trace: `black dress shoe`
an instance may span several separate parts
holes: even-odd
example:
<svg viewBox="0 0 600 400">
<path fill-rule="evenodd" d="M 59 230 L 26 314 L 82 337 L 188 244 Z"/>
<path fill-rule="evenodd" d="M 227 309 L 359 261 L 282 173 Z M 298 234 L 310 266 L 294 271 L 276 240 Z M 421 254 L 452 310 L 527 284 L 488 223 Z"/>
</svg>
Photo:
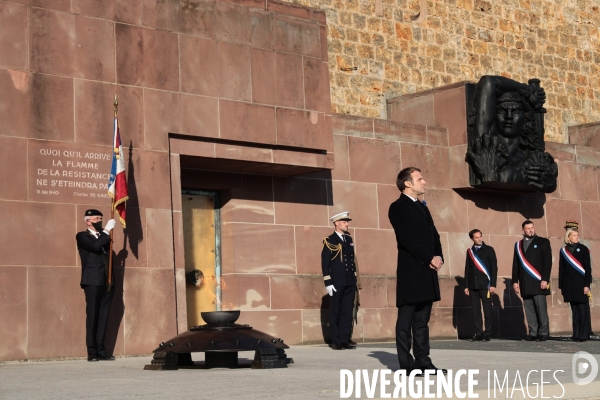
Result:
<svg viewBox="0 0 600 400">
<path fill-rule="evenodd" d="M 345 349 L 342 345 L 334 344 L 336 343 L 332 344 L 331 348 L 334 350 L 343 350 Z"/>
<path fill-rule="evenodd" d="M 350 343 L 346 343 L 342 344 L 342 346 L 344 349 L 356 349 L 356 345 L 352 345 Z"/>
<path fill-rule="evenodd" d="M 116 360 L 114 356 L 104 355 L 98 355 L 97 358 L 98 360 L 103 361 L 112 361 Z"/>
<path fill-rule="evenodd" d="M 479 342 L 483 341 L 483 337 L 481 336 L 476 335 L 472 338 L 468 340 L 471 342 Z"/>
<path fill-rule="evenodd" d="M 441 371 L 445 376 L 447 373 L 447 369 L 440 369 L 436 367 L 432 364 L 431 364 L 418 368 L 421 369 L 423 372 L 424 373 L 420 375 L 423 376 L 426 371 L 432 371 L 432 374 L 436 375 L 438 371 Z"/>
<path fill-rule="evenodd" d="M 524 341 L 536 341 L 537 339 L 537 337 L 535 336 L 527 335 L 524 339 Z"/>
<path fill-rule="evenodd" d="M 352 340 L 350 340 L 349 339 L 348 344 L 353 346 L 357 346 L 357 343 Z"/>
<path fill-rule="evenodd" d="M 416 370 L 417 371 L 419 372 L 414 375 L 415 376 L 420 377 L 424 376 L 423 374 L 423 370 L 419 368 L 409 368 L 411 369 L 406 369 L 406 375 L 407 377 L 410 376 L 411 373 Z"/>
<path fill-rule="evenodd" d="M 92 356 L 88 356 L 87 361 L 90 362 L 95 362 L 99 361 L 98 357 L 94 355 Z"/>
<path fill-rule="evenodd" d="M 547 341 L 548 339 L 548 335 L 541 335 L 537 337 L 537 341 L 540 342 Z"/>
<path fill-rule="evenodd" d="M 483 341 L 489 342 L 491 339 L 491 337 L 489 336 L 485 336 L 484 334 L 483 339 Z"/>
</svg>

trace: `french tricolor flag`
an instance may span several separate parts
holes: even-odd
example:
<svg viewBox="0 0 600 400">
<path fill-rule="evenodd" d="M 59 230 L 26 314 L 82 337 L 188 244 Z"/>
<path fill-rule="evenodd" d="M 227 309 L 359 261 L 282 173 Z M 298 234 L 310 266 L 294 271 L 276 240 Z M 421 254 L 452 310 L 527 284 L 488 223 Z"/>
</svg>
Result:
<svg viewBox="0 0 600 400">
<path fill-rule="evenodd" d="M 119 129 L 118 118 L 114 117 L 114 124 L 113 151 L 111 170 L 108 183 L 108 193 L 113 200 L 113 206 L 116 211 L 123 226 L 126 227 L 126 216 L 125 203 L 128 199 L 128 189 L 126 179 L 124 154 L 123 152 Z"/>
</svg>

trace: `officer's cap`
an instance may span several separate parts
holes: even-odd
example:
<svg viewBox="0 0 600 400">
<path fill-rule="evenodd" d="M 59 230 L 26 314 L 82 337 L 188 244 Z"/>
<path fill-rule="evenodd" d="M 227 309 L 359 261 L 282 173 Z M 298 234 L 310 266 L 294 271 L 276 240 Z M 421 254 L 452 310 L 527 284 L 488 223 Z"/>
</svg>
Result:
<svg viewBox="0 0 600 400">
<path fill-rule="evenodd" d="M 572 220 L 567 220 L 564 228 L 567 229 L 573 229 L 577 230 L 578 228 L 578 221 Z"/>
<path fill-rule="evenodd" d="M 85 216 L 88 217 L 99 216 L 103 216 L 103 215 L 99 210 L 93 209 L 89 209 L 85 211 Z"/>
<path fill-rule="evenodd" d="M 330 218 L 331 222 L 341 221 L 341 220 L 345 221 L 349 221 L 353 220 L 349 217 L 349 213 L 350 212 L 346 211 L 335 215 Z"/>
</svg>

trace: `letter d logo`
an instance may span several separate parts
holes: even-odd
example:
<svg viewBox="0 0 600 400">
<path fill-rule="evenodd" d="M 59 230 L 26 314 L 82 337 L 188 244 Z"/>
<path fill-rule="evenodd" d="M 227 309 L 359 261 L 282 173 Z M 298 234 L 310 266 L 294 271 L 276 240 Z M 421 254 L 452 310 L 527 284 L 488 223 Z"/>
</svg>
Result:
<svg viewBox="0 0 600 400">
<path fill-rule="evenodd" d="M 598 373 L 598 364 L 595 358 L 590 354 L 584 351 L 579 351 L 573 355 L 572 362 L 572 377 L 575 384 L 580 385 L 586 385 L 592 382 L 596 377 Z M 589 372 L 589 375 L 585 377 L 580 376 L 588 372 Z"/>
</svg>

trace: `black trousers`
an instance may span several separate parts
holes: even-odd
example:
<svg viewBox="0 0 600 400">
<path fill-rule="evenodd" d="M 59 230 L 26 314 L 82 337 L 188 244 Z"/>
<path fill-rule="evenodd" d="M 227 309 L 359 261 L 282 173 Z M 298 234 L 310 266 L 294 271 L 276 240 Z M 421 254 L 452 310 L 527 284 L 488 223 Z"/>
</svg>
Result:
<svg viewBox="0 0 600 400">
<path fill-rule="evenodd" d="M 356 285 L 352 285 L 350 286 L 335 286 L 336 291 L 333 292 L 333 296 L 331 296 L 330 309 L 330 331 L 332 342 L 337 345 L 347 344 L 351 337 L 352 325 L 352 315 L 354 304 Z"/>
<path fill-rule="evenodd" d="M 473 312 L 475 333 L 478 336 L 486 335 L 487 336 L 491 336 L 492 306 L 491 297 L 487 298 L 488 289 L 469 289 Z M 482 329 L 482 316 L 481 309 L 483 305 L 484 323 L 484 329 Z"/>
<path fill-rule="evenodd" d="M 89 356 L 102 355 L 108 355 L 104 343 L 104 339 L 106 331 L 111 303 L 114 294 L 114 290 L 107 292 L 105 286 L 83 286 L 86 300 L 86 343 Z"/>
<path fill-rule="evenodd" d="M 396 325 L 396 343 L 400 369 L 410 370 L 427 366 L 432 363 L 429 356 L 430 350 L 428 321 L 429 323 L 432 307 L 432 302 L 423 302 L 419 303 L 403 305 L 398 307 L 398 317 Z M 410 353 L 411 347 L 412 342 L 414 358 Z"/>
<path fill-rule="evenodd" d="M 584 302 L 570 302 L 570 305 L 572 313 L 573 339 L 586 340 L 590 339 L 591 330 L 590 317 L 590 310 L 589 301 Z"/>
</svg>

